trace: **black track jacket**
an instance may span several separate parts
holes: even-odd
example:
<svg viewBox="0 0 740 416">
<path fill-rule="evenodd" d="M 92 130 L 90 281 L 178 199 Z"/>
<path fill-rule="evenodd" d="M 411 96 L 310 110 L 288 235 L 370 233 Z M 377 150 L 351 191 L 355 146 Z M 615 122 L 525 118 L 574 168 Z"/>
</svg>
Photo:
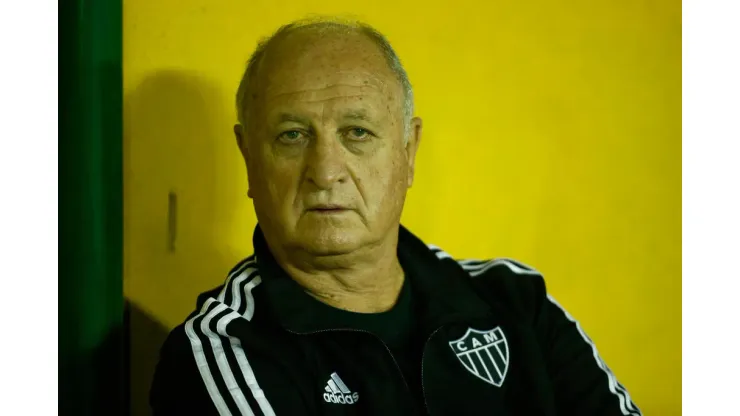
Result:
<svg viewBox="0 0 740 416">
<path fill-rule="evenodd" d="M 153 382 L 150 400 L 155 416 L 174 415 L 483 415 L 642 415 L 625 389 L 616 379 L 578 323 L 547 294 L 543 278 L 537 271 L 507 258 L 488 261 L 457 261 L 439 248 L 427 245 L 400 226 L 398 256 L 421 304 L 416 319 L 425 340 L 421 362 L 421 381 L 425 408 L 419 409 L 391 351 L 373 334 L 357 330 L 325 327 L 285 296 L 285 285 L 294 282 L 276 277 L 279 271 L 258 226 L 254 235 L 255 254 L 235 266 L 222 286 L 200 296 L 197 310 L 171 332 L 163 346 Z"/>
</svg>

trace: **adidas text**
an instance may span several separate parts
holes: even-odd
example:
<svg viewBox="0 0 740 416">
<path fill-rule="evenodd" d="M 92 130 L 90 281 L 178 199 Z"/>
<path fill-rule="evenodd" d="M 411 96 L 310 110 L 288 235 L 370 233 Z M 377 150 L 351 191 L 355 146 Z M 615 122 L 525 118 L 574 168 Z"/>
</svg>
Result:
<svg viewBox="0 0 740 416">
<path fill-rule="evenodd" d="M 331 393 L 324 393 L 323 396 L 324 400 L 329 403 L 344 404 L 353 404 L 359 402 L 359 394 L 356 392 L 351 394 Z"/>
</svg>

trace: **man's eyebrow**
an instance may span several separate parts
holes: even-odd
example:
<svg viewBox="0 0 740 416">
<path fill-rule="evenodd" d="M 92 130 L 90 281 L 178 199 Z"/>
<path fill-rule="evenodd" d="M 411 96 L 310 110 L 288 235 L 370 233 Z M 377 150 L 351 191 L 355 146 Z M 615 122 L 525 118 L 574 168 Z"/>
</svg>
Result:
<svg viewBox="0 0 740 416">
<path fill-rule="evenodd" d="M 355 109 L 344 112 L 340 115 L 340 119 L 344 120 L 373 122 L 374 120 L 369 113 L 364 109 Z M 312 121 L 308 118 L 294 113 L 285 112 L 281 112 L 276 115 L 276 123 L 293 122 L 306 125 L 310 125 Z"/>
<path fill-rule="evenodd" d="M 373 121 L 372 117 L 368 113 L 365 109 L 359 109 L 357 110 L 350 110 L 342 114 L 341 118 L 347 120 L 371 121 Z"/>
<path fill-rule="evenodd" d="M 304 117 L 291 113 L 282 112 L 278 114 L 277 119 L 277 123 L 290 122 L 294 122 L 307 125 L 310 124 L 310 120 Z"/>
</svg>

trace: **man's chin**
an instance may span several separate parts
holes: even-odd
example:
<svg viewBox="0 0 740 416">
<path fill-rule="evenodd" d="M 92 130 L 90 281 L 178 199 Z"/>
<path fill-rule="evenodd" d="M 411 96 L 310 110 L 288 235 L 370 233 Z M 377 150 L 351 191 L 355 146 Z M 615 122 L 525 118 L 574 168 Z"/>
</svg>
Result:
<svg viewBox="0 0 740 416">
<path fill-rule="evenodd" d="M 349 254 L 362 247 L 363 236 L 357 230 L 347 229 L 339 229 L 329 230 L 325 229 L 318 233 L 307 233 L 302 236 L 301 240 L 304 250 L 314 256 L 337 256 Z"/>
</svg>

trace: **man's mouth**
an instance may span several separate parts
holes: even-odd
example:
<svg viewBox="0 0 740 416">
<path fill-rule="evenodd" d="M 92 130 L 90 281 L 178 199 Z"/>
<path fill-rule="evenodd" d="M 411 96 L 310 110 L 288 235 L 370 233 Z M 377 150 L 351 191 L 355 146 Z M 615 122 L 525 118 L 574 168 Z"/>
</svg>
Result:
<svg viewBox="0 0 740 416">
<path fill-rule="evenodd" d="M 339 205 L 328 204 L 326 205 L 319 205 L 311 207 L 308 211 L 319 213 L 337 213 L 347 211 L 347 208 Z"/>
</svg>

